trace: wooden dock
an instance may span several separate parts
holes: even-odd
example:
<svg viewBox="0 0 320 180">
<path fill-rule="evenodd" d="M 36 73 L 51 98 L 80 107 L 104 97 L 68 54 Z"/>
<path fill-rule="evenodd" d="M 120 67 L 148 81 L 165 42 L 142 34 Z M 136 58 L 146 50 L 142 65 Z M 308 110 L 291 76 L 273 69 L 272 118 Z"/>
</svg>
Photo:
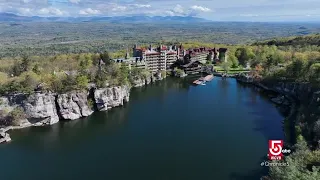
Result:
<svg viewBox="0 0 320 180">
<path fill-rule="evenodd" d="M 204 77 L 204 80 L 206 81 L 210 81 L 215 77 L 212 75 L 206 75 L 208 76 Z"/>
<path fill-rule="evenodd" d="M 198 79 L 192 82 L 195 83 L 193 84 L 199 85 L 203 83 L 203 82 L 207 82 L 211 81 L 214 77 L 213 75 L 208 75 L 205 77 L 201 77 Z"/>
</svg>

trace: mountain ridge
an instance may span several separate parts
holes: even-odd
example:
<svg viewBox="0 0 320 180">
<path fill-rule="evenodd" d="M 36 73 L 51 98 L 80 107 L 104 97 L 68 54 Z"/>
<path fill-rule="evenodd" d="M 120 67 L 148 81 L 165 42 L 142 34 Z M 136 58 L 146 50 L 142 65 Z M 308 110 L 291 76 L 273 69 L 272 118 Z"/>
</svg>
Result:
<svg viewBox="0 0 320 180">
<path fill-rule="evenodd" d="M 209 20 L 205 19 L 196 17 L 188 16 L 150 16 L 143 15 L 121 16 L 112 16 L 114 17 L 106 16 L 99 16 L 77 17 L 51 17 L 29 16 L 22 16 L 11 13 L 0 13 L 0 22 L 99 22 L 122 23 L 154 23 L 181 22 L 212 22 Z"/>
</svg>

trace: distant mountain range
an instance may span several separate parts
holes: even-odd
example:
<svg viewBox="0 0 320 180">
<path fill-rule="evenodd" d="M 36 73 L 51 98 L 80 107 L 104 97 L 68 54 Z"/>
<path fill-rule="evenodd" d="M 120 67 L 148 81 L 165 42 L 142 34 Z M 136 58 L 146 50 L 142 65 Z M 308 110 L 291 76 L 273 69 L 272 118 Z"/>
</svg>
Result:
<svg viewBox="0 0 320 180">
<path fill-rule="evenodd" d="M 210 22 L 210 20 L 206 20 L 206 19 L 188 16 L 187 17 L 183 16 L 147 16 L 141 15 L 129 16 L 125 16 L 103 17 L 98 16 L 90 17 L 50 17 L 28 16 L 20 16 L 15 14 L 9 13 L 0 13 L 0 22 L 99 22 L 122 23 L 172 23 L 177 22 L 181 23 L 200 22 Z"/>
</svg>

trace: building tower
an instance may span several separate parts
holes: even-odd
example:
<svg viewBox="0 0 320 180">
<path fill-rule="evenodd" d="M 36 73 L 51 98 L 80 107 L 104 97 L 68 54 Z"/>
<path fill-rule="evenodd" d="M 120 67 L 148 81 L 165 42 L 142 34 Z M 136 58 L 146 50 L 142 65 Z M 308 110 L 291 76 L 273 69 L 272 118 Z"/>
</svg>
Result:
<svg viewBox="0 0 320 180">
<path fill-rule="evenodd" d="M 127 46 L 126 52 L 125 59 L 129 59 L 130 57 L 129 51 Z"/>
</svg>

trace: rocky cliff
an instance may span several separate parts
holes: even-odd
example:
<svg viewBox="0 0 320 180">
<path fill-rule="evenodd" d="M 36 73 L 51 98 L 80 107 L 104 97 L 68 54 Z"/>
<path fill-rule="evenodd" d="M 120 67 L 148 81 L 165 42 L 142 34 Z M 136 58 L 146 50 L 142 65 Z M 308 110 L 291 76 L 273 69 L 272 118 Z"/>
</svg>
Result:
<svg viewBox="0 0 320 180">
<path fill-rule="evenodd" d="M 293 82 L 263 82 L 258 83 L 254 82 L 255 85 L 266 90 L 270 90 L 279 93 L 278 97 L 270 99 L 277 104 L 288 106 L 290 101 L 295 104 L 291 108 L 293 113 L 290 113 L 290 122 L 296 137 L 301 135 L 314 147 L 320 146 L 320 88 L 316 87 L 309 83 Z M 294 111 L 292 108 L 295 108 Z M 294 115 L 294 117 L 291 116 Z"/>
<path fill-rule="evenodd" d="M 93 106 L 96 106 L 99 111 L 105 111 L 114 107 L 120 106 L 129 101 L 130 91 L 130 86 L 122 86 L 96 89 L 94 85 L 92 88 L 88 93 L 86 92 L 79 92 L 75 91 L 63 94 L 43 93 L 37 93 L 29 95 L 25 94 L 17 94 L 4 97 L 0 97 L 0 143 L 10 141 L 10 137 L 7 131 L 13 129 L 17 129 L 32 126 L 38 126 L 51 125 L 57 123 L 60 119 L 67 120 L 72 120 L 91 115 L 93 112 Z M 142 79 L 136 79 L 135 87 L 145 85 L 157 80 L 162 80 L 161 73 L 159 73 L 154 76 L 149 76 Z M 20 107 L 23 114 L 22 118 L 18 117 L 18 124 L 17 124 L 7 120 L 13 117 L 9 117 L 9 113 Z M 88 97 L 90 92 L 92 97 Z M 88 99 L 93 100 L 89 103 Z"/>
<path fill-rule="evenodd" d="M 94 92 L 94 97 L 97 108 L 100 111 L 105 111 L 114 107 L 118 106 L 122 106 L 124 103 L 129 101 L 130 92 L 130 88 L 127 86 L 121 86 L 117 87 L 107 88 L 96 89 Z"/>
<path fill-rule="evenodd" d="M 88 116 L 92 114 L 93 110 L 88 106 L 88 102 L 87 93 L 85 92 L 72 92 L 64 94 L 59 94 L 57 97 L 57 104 L 60 116 L 64 119 L 67 120 L 73 120 Z"/>
<path fill-rule="evenodd" d="M 30 96 L 24 101 L 22 105 L 24 109 L 27 116 L 28 121 L 33 125 L 37 126 L 46 125 L 51 125 L 56 123 L 59 121 L 59 117 L 57 111 L 55 101 L 55 95 L 50 93 L 44 94 L 38 93 L 30 95 Z"/>
<path fill-rule="evenodd" d="M 143 87 L 141 86 L 147 85 L 154 81 L 157 78 L 151 75 L 149 75 L 145 77 L 132 77 L 131 82 L 133 87 Z"/>
</svg>

